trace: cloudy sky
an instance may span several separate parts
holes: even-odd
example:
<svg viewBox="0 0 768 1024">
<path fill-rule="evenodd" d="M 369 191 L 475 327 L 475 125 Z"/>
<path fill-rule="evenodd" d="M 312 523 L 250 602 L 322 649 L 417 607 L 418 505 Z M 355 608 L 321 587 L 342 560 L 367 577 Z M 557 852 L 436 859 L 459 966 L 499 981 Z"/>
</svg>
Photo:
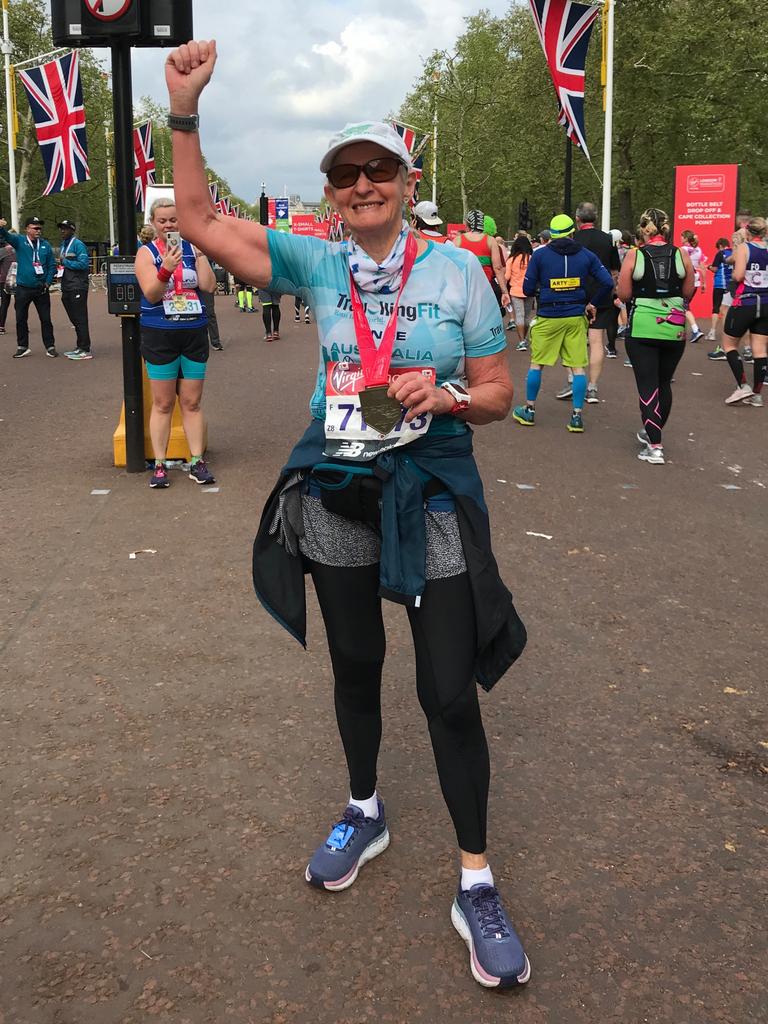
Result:
<svg viewBox="0 0 768 1024">
<path fill-rule="evenodd" d="M 207 160 L 228 180 L 234 192 L 252 203 L 265 180 L 268 194 L 297 193 L 310 200 L 320 199 L 323 179 L 317 167 L 329 136 L 347 122 L 381 117 L 398 108 L 422 68 L 422 61 L 435 49 L 450 48 L 463 29 L 463 19 L 483 6 L 500 15 L 510 6 L 506 0 L 316 0 L 272 0 L 194 0 L 195 34 L 197 38 L 217 38 L 219 58 L 215 74 L 201 101 L 201 138 Z M 149 95 L 161 102 L 168 102 L 162 74 L 163 54 L 161 50 L 134 50 L 134 96 Z"/>
</svg>

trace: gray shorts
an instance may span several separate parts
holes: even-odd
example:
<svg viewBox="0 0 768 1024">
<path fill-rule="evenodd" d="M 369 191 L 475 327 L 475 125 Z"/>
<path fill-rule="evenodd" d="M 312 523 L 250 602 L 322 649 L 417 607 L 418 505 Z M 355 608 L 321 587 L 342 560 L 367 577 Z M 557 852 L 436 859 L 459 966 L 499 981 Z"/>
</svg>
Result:
<svg viewBox="0 0 768 1024">
<path fill-rule="evenodd" d="M 320 498 L 304 494 L 301 499 L 305 535 L 299 542 L 301 553 L 309 559 L 325 565 L 344 567 L 358 567 L 379 563 L 381 554 L 381 541 L 377 532 L 367 524 L 349 519 L 327 510 L 322 504 Z M 455 511 L 425 511 L 426 545 L 425 580 L 439 579 L 457 576 L 467 570 Z"/>
<path fill-rule="evenodd" d="M 512 295 L 511 300 L 513 308 L 513 313 L 516 324 L 528 326 L 533 318 L 533 297 L 520 298 Z"/>
</svg>

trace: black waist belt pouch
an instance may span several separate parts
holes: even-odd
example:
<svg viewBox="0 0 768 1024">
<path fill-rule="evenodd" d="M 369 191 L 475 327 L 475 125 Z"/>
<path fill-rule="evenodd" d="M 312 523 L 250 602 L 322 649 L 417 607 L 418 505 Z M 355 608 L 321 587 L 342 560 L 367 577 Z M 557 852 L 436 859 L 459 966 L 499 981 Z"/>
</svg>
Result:
<svg viewBox="0 0 768 1024">
<path fill-rule="evenodd" d="M 322 504 L 328 511 L 352 520 L 362 522 L 379 530 L 381 521 L 381 502 L 383 481 L 370 470 L 357 467 L 353 470 L 321 464 L 313 469 L 310 479 L 310 493 L 318 493 Z"/>
<path fill-rule="evenodd" d="M 309 481 L 309 493 L 320 497 L 321 502 L 328 511 L 352 520 L 362 522 L 378 530 L 381 526 L 381 506 L 383 479 L 376 470 L 362 467 L 347 468 L 332 464 L 318 464 L 313 468 Z M 424 482 L 423 495 L 425 500 L 445 491 L 444 485 L 434 477 Z"/>
</svg>

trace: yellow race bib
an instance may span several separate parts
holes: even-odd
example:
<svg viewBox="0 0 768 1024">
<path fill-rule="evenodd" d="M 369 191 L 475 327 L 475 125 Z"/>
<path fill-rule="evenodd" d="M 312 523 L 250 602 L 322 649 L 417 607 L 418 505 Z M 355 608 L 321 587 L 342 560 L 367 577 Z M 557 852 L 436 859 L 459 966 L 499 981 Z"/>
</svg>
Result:
<svg viewBox="0 0 768 1024">
<path fill-rule="evenodd" d="M 577 289 L 581 287 L 581 278 L 572 278 L 554 278 L 550 280 L 549 288 L 555 291 L 568 291 Z"/>
</svg>

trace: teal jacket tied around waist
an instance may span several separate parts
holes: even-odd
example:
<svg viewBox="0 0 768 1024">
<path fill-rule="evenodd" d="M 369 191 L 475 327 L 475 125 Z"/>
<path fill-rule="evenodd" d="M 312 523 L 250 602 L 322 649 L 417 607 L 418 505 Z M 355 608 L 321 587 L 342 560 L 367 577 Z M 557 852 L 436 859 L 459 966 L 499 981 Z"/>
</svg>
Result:
<svg viewBox="0 0 768 1024">
<path fill-rule="evenodd" d="M 525 628 L 514 607 L 512 595 L 502 581 L 491 549 L 490 526 L 481 481 L 472 450 L 472 432 L 457 436 L 424 437 L 404 447 L 388 451 L 376 459 L 377 473 L 384 479 L 382 491 L 382 537 L 379 593 L 381 597 L 410 606 L 417 606 L 426 584 L 424 573 L 426 546 L 423 487 L 425 474 L 440 481 L 453 497 L 474 601 L 477 641 L 475 668 L 476 682 L 489 691 L 523 651 L 527 638 Z M 306 474 L 325 459 L 323 453 L 325 442 L 323 422 L 314 419 L 294 449 L 264 508 L 253 551 L 253 578 L 256 595 L 268 612 L 306 647 L 306 608 L 303 558 L 289 553 L 269 530 L 279 512 L 279 496 L 289 478 L 298 473 Z"/>
</svg>

